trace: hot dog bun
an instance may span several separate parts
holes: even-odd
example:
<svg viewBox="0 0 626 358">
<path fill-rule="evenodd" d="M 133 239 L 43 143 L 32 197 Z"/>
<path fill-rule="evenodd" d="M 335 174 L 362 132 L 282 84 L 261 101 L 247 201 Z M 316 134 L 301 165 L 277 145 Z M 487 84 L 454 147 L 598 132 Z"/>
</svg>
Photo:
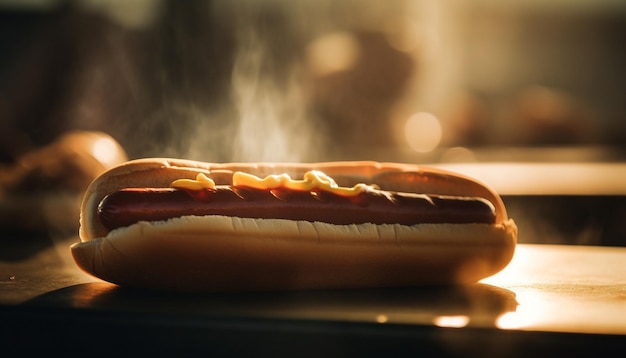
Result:
<svg viewBox="0 0 626 358">
<path fill-rule="evenodd" d="M 80 221 L 80 242 L 72 245 L 71 250 L 77 265 L 86 272 L 101 279 L 122 285 L 150 288 L 195 291 L 311 289 L 373 287 L 474 282 L 497 272 L 506 266 L 512 258 L 516 244 L 517 228 L 513 220 L 508 218 L 503 202 L 497 194 L 486 185 L 470 178 L 444 171 L 403 164 L 367 162 L 335 162 L 302 164 L 278 163 L 243 163 L 213 164 L 179 159 L 149 158 L 127 162 L 106 172 L 91 183 L 83 199 Z M 158 222 L 144 222 L 109 232 L 97 220 L 97 206 L 104 196 L 118 189 L 130 187 L 167 187 L 172 181 L 182 178 L 194 179 L 199 172 L 210 176 L 218 184 L 230 184 L 233 171 L 243 171 L 260 177 L 283 172 L 298 178 L 311 169 L 320 170 L 332 177 L 340 186 L 351 186 L 357 183 L 372 183 L 385 190 L 463 196 L 479 196 L 493 203 L 496 213 L 496 224 L 421 224 L 412 226 L 363 224 L 355 225 L 334 225 L 325 223 L 272 219 L 254 219 L 218 216 L 194 217 L 190 216 Z"/>
</svg>

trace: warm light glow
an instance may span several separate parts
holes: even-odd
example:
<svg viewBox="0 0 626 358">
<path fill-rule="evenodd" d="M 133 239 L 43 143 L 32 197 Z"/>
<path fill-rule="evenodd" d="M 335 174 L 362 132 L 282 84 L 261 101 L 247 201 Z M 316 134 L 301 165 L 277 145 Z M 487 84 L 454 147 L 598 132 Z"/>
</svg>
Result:
<svg viewBox="0 0 626 358">
<path fill-rule="evenodd" d="M 465 315 L 455 315 L 453 316 L 438 316 L 432 321 L 435 325 L 440 327 L 455 328 L 461 328 L 467 326 L 470 321 L 469 317 Z"/>
<path fill-rule="evenodd" d="M 406 121 L 404 129 L 405 137 L 409 146 L 414 150 L 418 152 L 429 152 L 435 149 L 440 143 L 442 136 L 442 127 L 439 120 L 432 114 L 424 112 L 420 112 L 413 115 Z"/>
<path fill-rule="evenodd" d="M 113 139 L 109 138 L 99 138 L 92 144 L 91 151 L 92 155 L 99 161 L 107 165 L 111 165 L 115 164 L 118 159 L 120 154 L 118 147 L 116 143 Z"/>
<path fill-rule="evenodd" d="M 384 323 L 388 322 L 388 317 L 386 315 L 382 314 L 376 317 L 376 322 L 380 323 Z"/>
<path fill-rule="evenodd" d="M 308 48 L 307 55 L 309 63 L 313 72 L 318 75 L 326 75 L 335 72 L 344 71 L 350 69 L 356 61 L 360 53 L 359 44 L 352 34 L 340 32 L 326 35 L 317 39 L 310 44 Z"/>
<path fill-rule="evenodd" d="M 546 319 L 550 314 L 546 301 L 540 299 L 538 295 L 532 292 L 518 292 L 516 295 L 516 300 L 520 303 L 515 312 L 508 312 L 499 317 L 496 321 L 496 327 L 503 329 L 519 329 L 532 326 Z"/>
<path fill-rule="evenodd" d="M 621 195 L 626 193 L 624 183 L 626 179 L 626 166 L 621 163 L 562 163 L 558 162 L 540 163 L 533 163 L 494 162 L 490 163 L 438 163 L 433 166 L 467 175 L 490 184 L 498 193 L 512 195 L 543 195 L 547 194 L 554 195 Z"/>
</svg>

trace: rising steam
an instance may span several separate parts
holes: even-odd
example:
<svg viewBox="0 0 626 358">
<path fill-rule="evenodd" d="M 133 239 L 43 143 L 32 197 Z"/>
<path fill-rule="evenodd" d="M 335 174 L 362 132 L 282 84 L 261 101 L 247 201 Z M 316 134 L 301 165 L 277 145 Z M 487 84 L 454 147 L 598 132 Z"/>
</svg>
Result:
<svg viewBox="0 0 626 358">
<path fill-rule="evenodd" d="M 301 161 L 306 151 L 310 149 L 310 136 L 314 133 L 309 122 L 305 119 L 305 105 L 297 79 L 296 66 L 292 64 L 283 80 L 269 69 L 273 69 L 282 64 L 271 63 L 276 60 L 271 56 L 271 51 L 264 40 L 258 36 L 258 32 L 251 28 L 238 29 L 237 48 L 232 77 L 232 97 L 238 119 L 236 135 L 233 141 L 233 160 L 244 161 Z"/>
<path fill-rule="evenodd" d="M 207 161 L 260 162 L 296 162 L 305 161 L 313 155 L 320 157 L 320 152 L 316 144 L 322 141 L 314 132 L 314 125 L 307 116 L 308 109 L 301 79 L 296 46 L 288 39 L 280 38 L 286 31 L 280 27 L 276 28 L 265 19 L 259 19 L 259 12 L 245 12 L 236 16 L 232 27 L 235 45 L 233 51 L 232 70 L 229 87 L 225 92 L 228 97 L 223 101 L 230 104 L 218 110 L 196 107 L 190 114 L 197 130 L 191 133 L 186 141 L 190 144 L 185 157 Z"/>
</svg>

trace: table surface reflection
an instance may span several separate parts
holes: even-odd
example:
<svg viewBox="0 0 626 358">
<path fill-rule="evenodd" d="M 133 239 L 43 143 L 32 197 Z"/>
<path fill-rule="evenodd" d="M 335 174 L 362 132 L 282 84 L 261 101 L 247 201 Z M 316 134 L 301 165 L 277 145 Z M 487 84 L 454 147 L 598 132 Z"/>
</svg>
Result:
<svg viewBox="0 0 626 358">
<path fill-rule="evenodd" d="M 550 332 L 621 336 L 626 334 L 626 248 L 609 247 L 519 244 L 512 262 L 503 271 L 476 284 L 447 287 L 402 288 L 367 290 L 242 293 L 196 294 L 165 293 L 125 289 L 87 276 L 76 268 L 69 254 L 68 246 L 75 238 L 67 238 L 29 250 L 15 248 L 14 243 L 4 246 L 0 258 L 0 306 L 7 317 L 18 321 L 20 312 L 45 312 L 48 318 L 57 310 L 65 315 L 77 312 L 88 315 L 98 312 L 128 320 L 154 318 L 211 321 L 251 319 L 287 322 L 322 322 L 364 324 L 373 329 L 386 326 L 414 326 L 435 328 L 486 329 L 501 332 Z"/>
</svg>

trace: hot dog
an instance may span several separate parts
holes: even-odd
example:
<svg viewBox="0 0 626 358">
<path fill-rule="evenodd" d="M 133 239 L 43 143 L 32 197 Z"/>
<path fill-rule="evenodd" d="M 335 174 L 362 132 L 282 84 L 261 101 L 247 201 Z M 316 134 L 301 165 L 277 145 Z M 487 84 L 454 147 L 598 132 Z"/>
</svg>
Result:
<svg viewBox="0 0 626 358">
<path fill-rule="evenodd" d="M 72 245 L 71 250 L 78 267 L 95 277 L 121 285 L 161 289 L 196 291 L 315 289 L 404 286 L 408 285 L 470 283 L 498 272 L 512 259 L 517 237 L 517 226 L 507 215 L 502 199 L 485 184 L 454 173 L 405 164 L 368 162 L 286 163 L 236 163 L 218 164 L 166 158 L 148 158 L 128 162 L 109 170 L 93 181 L 85 194 L 81 210 L 80 242 Z"/>
</svg>

